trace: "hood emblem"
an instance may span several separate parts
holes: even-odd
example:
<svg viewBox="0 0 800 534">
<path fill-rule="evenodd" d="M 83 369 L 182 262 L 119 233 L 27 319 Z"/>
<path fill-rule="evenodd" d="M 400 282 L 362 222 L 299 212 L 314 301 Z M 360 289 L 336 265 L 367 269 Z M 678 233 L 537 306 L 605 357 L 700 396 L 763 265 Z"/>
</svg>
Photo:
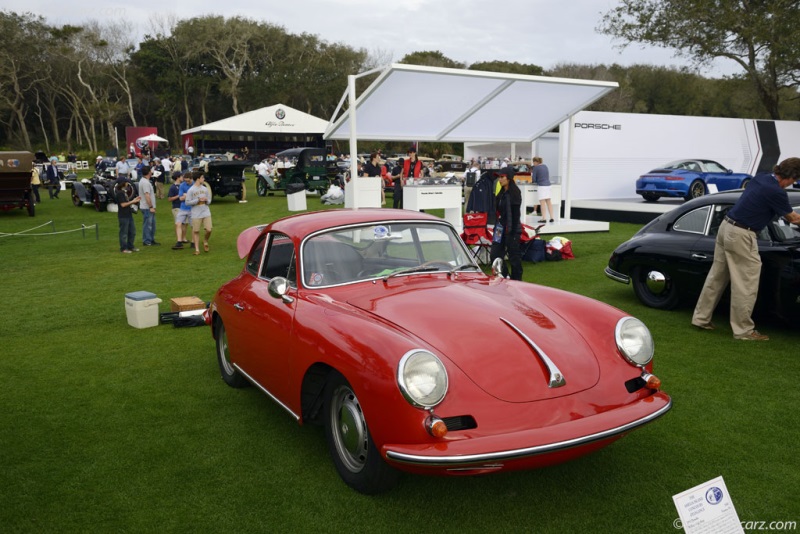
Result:
<svg viewBox="0 0 800 534">
<path fill-rule="evenodd" d="M 566 381 L 563 374 L 552 360 L 547 356 L 543 350 L 539 347 L 524 333 L 516 326 L 505 318 L 500 317 L 500 320 L 510 327 L 514 331 L 532 348 L 534 352 L 547 369 L 549 373 L 548 388 L 556 388 L 566 385 Z"/>
</svg>

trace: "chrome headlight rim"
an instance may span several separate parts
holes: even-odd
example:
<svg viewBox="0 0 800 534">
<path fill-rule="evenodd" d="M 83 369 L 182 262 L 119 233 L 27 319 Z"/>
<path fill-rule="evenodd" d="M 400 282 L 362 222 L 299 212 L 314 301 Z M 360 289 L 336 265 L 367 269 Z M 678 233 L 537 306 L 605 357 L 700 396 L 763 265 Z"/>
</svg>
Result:
<svg viewBox="0 0 800 534">
<path fill-rule="evenodd" d="M 430 409 L 436 406 L 442 402 L 446 396 L 449 385 L 449 380 L 447 371 L 440 358 L 428 350 L 417 348 L 409 351 L 405 353 L 398 364 L 396 380 L 399 388 L 403 396 L 409 404 L 415 407 L 425 409 Z M 438 379 L 443 381 L 441 384 L 437 383 L 436 387 L 440 387 L 441 393 L 431 399 L 423 399 L 414 394 L 412 385 L 408 381 L 407 372 L 413 369 L 414 365 L 420 363 L 413 360 L 424 358 L 428 361 L 434 363 L 438 368 Z"/>
<path fill-rule="evenodd" d="M 615 340 L 619 352 L 628 363 L 637 367 L 644 367 L 652 361 L 654 354 L 654 344 L 652 335 L 644 323 L 635 317 L 627 316 L 618 321 L 615 330 Z M 630 343 L 626 343 L 627 336 L 634 329 L 639 329 L 644 334 L 641 340 L 641 344 L 650 349 L 641 354 L 637 351 L 636 353 L 631 353 Z"/>
</svg>

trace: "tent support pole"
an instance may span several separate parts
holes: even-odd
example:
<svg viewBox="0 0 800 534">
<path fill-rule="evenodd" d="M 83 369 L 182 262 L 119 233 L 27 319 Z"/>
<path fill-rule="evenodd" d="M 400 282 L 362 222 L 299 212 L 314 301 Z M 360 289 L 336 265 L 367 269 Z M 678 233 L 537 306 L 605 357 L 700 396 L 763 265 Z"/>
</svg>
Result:
<svg viewBox="0 0 800 534">
<path fill-rule="evenodd" d="M 566 164 L 566 170 L 565 174 L 566 180 L 565 189 L 565 208 L 564 219 L 571 220 L 571 193 L 572 171 L 573 140 L 574 126 L 574 114 L 569 116 L 568 126 L 569 124 Z"/>
<path fill-rule="evenodd" d="M 356 125 L 356 76 L 352 75 L 348 75 L 349 109 L 348 109 L 350 121 L 350 183 L 345 186 L 352 188 L 353 194 L 351 195 L 352 201 L 352 208 L 357 209 L 359 196 L 358 185 L 358 173 Z"/>
</svg>

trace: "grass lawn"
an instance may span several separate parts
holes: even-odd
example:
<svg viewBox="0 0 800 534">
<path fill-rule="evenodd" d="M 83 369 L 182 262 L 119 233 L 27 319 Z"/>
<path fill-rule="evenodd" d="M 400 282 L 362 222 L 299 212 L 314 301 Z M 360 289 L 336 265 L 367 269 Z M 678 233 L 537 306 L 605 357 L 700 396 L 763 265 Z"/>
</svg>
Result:
<svg viewBox="0 0 800 534">
<path fill-rule="evenodd" d="M 0 266 L 3 278 L 0 336 L 2 341 L 0 403 L 0 529 L 4 532 L 210 532 L 675 532 L 672 495 L 722 474 L 742 521 L 800 521 L 800 471 L 797 458 L 800 439 L 797 333 L 758 325 L 772 340 L 761 344 L 733 340 L 724 316 L 717 317 L 717 332 L 698 331 L 690 326 L 690 308 L 665 313 L 639 305 L 631 288 L 609 280 L 602 273 L 611 250 L 638 230 L 637 225 L 613 224 L 609 233 L 571 235 L 576 260 L 541 264 L 524 263 L 526 281 L 567 289 L 608 302 L 644 320 L 656 340 L 656 372 L 675 401 L 671 413 L 595 454 L 570 463 L 539 470 L 477 477 L 442 478 L 405 475 L 395 491 L 374 498 L 360 495 L 341 483 L 327 454 L 321 427 L 299 427 L 283 410 L 254 388 L 234 391 L 220 379 L 209 329 L 162 326 L 138 331 L 126 324 L 124 293 L 147 289 L 162 298 L 161 311 L 169 311 L 169 298 L 194 295 L 209 301 L 217 287 L 237 274 L 243 265 L 236 253 L 236 238 L 241 230 L 288 214 L 285 196 L 257 198 L 250 179 L 248 204 L 221 197 L 211 205 L 214 227 L 210 253 L 195 257 L 187 250 L 171 251 L 175 238 L 167 203 L 159 201 L 157 239 L 164 244 L 127 256 L 118 252 L 117 215 L 72 206 L 67 194 L 50 201 L 45 190 L 35 218 L 20 210 L 0 214 L 0 233 L 15 233 L 53 221 L 32 233 L 58 232 L 40 236 L 0 236 Z M 321 208 L 317 197 L 308 197 L 309 210 Z M 137 245 L 141 245 L 141 217 L 137 216 Z"/>
</svg>

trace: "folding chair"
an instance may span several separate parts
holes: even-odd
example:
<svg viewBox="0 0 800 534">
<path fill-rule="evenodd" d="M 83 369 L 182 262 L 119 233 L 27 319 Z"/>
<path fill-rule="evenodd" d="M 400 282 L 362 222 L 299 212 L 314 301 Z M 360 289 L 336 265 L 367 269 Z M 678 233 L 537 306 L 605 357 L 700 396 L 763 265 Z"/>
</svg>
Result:
<svg viewBox="0 0 800 534">
<path fill-rule="evenodd" d="M 462 239 L 479 265 L 488 265 L 490 262 L 490 250 L 492 242 L 492 230 L 487 227 L 488 214 L 479 212 L 477 213 L 466 213 L 463 217 L 463 226 L 464 230 L 461 236 Z"/>
</svg>

